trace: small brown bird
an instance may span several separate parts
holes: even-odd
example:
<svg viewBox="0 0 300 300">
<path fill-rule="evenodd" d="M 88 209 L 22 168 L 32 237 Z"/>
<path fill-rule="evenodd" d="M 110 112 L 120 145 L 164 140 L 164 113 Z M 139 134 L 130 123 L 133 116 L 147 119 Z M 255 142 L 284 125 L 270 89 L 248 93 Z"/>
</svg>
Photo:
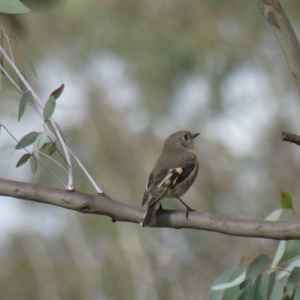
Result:
<svg viewBox="0 0 300 300">
<path fill-rule="evenodd" d="M 146 190 L 143 198 L 142 205 L 147 204 L 147 209 L 140 223 L 143 227 L 150 226 L 152 225 L 156 212 L 160 205 L 161 200 L 164 198 L 177 198 L 186 208 L 186 217 L 188 220 L 188 215 L 190 211 L 194 211 L 179 198 L 189 189 L 195 180 L 198 172 L 199 162 L 198 157 L 194 149 L 194 138 L 198 136 L 200 133 L 193 134 L 188 131 L 178 131 L 169 136 L 164 143 L 162 152 L 153 170 L 150 174 L 146 186 Z"/>
</svg>

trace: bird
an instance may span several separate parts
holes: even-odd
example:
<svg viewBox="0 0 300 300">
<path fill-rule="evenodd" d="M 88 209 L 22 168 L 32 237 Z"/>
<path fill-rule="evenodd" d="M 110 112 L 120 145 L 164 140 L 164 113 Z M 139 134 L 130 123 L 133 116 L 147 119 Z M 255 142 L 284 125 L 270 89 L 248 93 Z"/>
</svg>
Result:
<svg viewBox="0 0 300 300">
<path fill-rule="evenodd" d="M 177 198 L 186 208 L 186 219 L 188 219 L 189 211 L 196 211 L 191 208 L 180 199 L 181 196 L 187 192 L 197 177 L 199 165 L 199 159 L 194 149 L 194 140 L 200 133 L 193 134 L 189 131 L 183 130 L 172 134 L 165 140 L 162 152 L 149 176 L 143 198 L 142 203 L 143 207 L 146 203 L 147 205 L 146 211 L 140 223 L 144 227 L 152 226 L 156 212 L 159 208 L 162 209 L 161 200 L 165 198 Z"/>
</svg>

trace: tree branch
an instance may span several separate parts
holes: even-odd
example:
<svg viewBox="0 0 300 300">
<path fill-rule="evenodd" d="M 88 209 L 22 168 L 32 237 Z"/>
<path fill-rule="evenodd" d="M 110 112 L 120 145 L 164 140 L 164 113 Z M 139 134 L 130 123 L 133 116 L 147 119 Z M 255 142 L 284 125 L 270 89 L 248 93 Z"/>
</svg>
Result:
<svg viewBox="0 0 300 300">
<path fill-rule="evenodd" d="M 282 132 L 282 139 L 283 141 L 287 141 L 295 144 L 300 145 L 300 136 L 295 134 L 290 133 Z"/>
<path fill-rule="evenodd" d="M 109 217 L 116 221 L 139 223 L 144 213 L 144 208 L 123 203 L 112 199 L 103 193 L 93 195 L 77 192 L 70 192 L 60 189 L 40 185 L 0 179 L 0 195 L 12 197 L 25 200 L 30 200 L 42 203 L 50 204 L 84 213 L 104 215 Z M 158 212 L 153 227 L 163 227 L 179 229 L 182 228 L 187 228 L 218 232 L 224 234 L 236 236 L 263 238 L 278 240 L 300 239 L 300 221 L 295 221 L 274 222 L 262 220 L 239 219 L 229 218 L 206 212 L 191 212 L 189 215 L 189 220 L 186 220 L 184 211 L 163 210 Z"/>
<path fill-rule="evenodd" d="M 267 20 L 274 30 L 277 38 L 280 44 L 292 75 L 298 91 L 300 96 L 300 47 L 295 33 L 281 5 L 278 0 L 258 0 L 259 5 L 260 9 Z"/>
</svg>

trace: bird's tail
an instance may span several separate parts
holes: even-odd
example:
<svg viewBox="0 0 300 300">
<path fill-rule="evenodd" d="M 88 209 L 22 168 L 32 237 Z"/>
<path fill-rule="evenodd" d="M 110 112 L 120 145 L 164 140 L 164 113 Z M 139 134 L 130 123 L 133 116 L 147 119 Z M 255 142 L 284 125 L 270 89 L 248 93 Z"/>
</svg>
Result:
<svg viewBox="0 0 300 300">
<path fill-rule="evenodd" d="M 148 207 L 140 223 L 143 227 L 148 227 L 152 225 L 156 212 L 159 207 L 159 205 L 160 201 L 156 201 L 155 203 Z"/>
</svg>

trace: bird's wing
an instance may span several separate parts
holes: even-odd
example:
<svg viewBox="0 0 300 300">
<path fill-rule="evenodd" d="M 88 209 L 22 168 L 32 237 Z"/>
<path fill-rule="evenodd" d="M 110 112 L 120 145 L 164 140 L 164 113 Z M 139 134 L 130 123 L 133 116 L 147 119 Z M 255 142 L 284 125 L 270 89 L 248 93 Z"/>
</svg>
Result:
<svg viewBox="0 0 300 300">
<path fill-rule="evenodd" d="M 150 195 L 153 184 L 154 171 L 152 171 L 149 176 L 148 180 L 146 184 L 146 190 L 145 190 L 142 202 L 142 205 L 145 205 L 148 200 L 149 196 Z"/>
<path fill-rule="evenodd" d="M 148 207 L 152 205 L 160 199 L 164 197 L 170 189 L 172 189 L 176 184 L 180 183 L 187 178 L 190 174 L 195 168 L 197 163 L 197 157 L 192 157 L 186 165 L 182 167 L 173 168 L 167 169 L 163 169 L 155 176 L 154 181 L 154 185 L 151 192 L 152 197 L 148 203 Z"/>
</svg>

